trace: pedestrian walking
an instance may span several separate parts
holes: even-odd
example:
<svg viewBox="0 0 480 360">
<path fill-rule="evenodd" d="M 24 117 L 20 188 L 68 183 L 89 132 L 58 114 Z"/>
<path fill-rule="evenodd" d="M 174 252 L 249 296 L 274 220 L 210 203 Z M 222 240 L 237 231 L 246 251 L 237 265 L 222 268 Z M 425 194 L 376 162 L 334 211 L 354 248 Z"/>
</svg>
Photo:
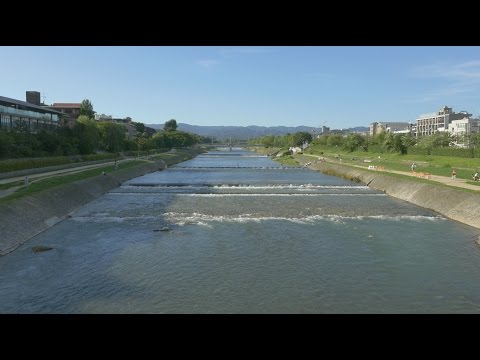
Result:
<svg viewBox="0 0 480 360">
<path fill-rule="evenodd" d="M 455 169 L 453 169 L 452 172 L 452 179 L 456 179 L 456 176 L 457 174 Z"/>
</svg>

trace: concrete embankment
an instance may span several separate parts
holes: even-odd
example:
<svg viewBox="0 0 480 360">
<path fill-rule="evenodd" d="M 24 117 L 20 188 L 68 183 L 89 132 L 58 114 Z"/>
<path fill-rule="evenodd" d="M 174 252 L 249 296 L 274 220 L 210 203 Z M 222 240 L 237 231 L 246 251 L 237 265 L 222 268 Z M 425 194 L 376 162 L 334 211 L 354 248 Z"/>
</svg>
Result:
<svg viewBox="0 0 480 360">
<path fill-rule="evenodd" d="M 389 195 L 437 212 L 444 216 L 476 228 L 480 229 L 480 195 L 450 187 L 420 182 L 395 176 L 390 176 L 384 173 L 364 170 L 339 164 L 325 163 L 314 163 L 308 167 L 329 174 L 360 181 L 375 189 L 383 191 Z"/>
<path fill-rule="evenodd" d="M 4 255 L 14 250 L 29 239 L 62 220 L 72 212 L 117 187 L 124 181 L 152 172 L 164 169 L 166 163 L 160 160 L 120 170 L 91 178 L 60 186 L 37 193 L 9 202 L 4 203 L 0 205 L 0 255 Z"/>
</svg>

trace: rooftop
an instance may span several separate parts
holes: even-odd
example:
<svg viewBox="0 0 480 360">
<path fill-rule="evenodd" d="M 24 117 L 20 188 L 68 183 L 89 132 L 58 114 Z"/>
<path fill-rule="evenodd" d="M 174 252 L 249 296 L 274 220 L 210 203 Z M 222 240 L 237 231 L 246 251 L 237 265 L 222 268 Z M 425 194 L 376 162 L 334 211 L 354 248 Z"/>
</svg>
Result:
<svg viewBox="0 0 480 360">
<path fill-rule="evenodd" d="M 67 108 L 79 108 L 81 107 L 81 103 L 55 103 L 50 107 Z"/>
<path fill-rule="evenodd" d="M 0 101 L 3 102 L 9 103 L 15 105 L 25 107 L 30 109 L 41 110 L 42 112 L 46 112 L 58 114 L 62 114 L 62 113 L 51 109 L 45 106 L 40 106 L 26 102 L 19 100 L 13 99 L 6 97 L 0 96 Z"/>
</svg>

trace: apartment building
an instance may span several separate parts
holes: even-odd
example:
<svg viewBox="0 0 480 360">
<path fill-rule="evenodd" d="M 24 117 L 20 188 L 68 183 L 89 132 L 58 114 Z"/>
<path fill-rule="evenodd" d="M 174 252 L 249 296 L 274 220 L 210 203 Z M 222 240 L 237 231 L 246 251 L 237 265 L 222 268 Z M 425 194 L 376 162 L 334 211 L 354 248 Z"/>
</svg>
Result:
<svg viewBox="0 0 480 360">
<path fill-rule="evenodd" d="M 456 113 L 450 108 L 448 106 L 444 106 L 443 108 L 436 112 L 429 113 L 421 115 L 416 119 L 416 137 L 419 137 L 432 135 L 438 132 L 443 132 L 448 131 L 449 126 L 451 122 L 455 120 L 468 119 L 472 115 L 465 111 L 463 111 Z"/>
</svg>

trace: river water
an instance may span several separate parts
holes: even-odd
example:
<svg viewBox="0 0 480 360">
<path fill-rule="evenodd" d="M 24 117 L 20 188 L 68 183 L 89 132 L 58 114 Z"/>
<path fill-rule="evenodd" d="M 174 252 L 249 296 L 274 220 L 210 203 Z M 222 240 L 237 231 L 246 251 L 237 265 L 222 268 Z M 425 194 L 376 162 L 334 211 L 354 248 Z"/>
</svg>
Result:
<svg viewBox="0 0 480 360">
<path fill-rule="evenodd" d="M 444 218 L 435 213 L 391 197 L 362 185 L 302 168 L 285 168 L 268 158 L 240 149 L 211 152 L 164 170 L 133 179 L 77 211 L 72 216 L 37 236 L 12 253 L 0 258 L 0 313 L 480 313 L 480 249 L 475 241 L 479 235 L 478 230 Z M 31 246 L 51 246 L 54 250 L 34 253 Z"/>
</svg>

